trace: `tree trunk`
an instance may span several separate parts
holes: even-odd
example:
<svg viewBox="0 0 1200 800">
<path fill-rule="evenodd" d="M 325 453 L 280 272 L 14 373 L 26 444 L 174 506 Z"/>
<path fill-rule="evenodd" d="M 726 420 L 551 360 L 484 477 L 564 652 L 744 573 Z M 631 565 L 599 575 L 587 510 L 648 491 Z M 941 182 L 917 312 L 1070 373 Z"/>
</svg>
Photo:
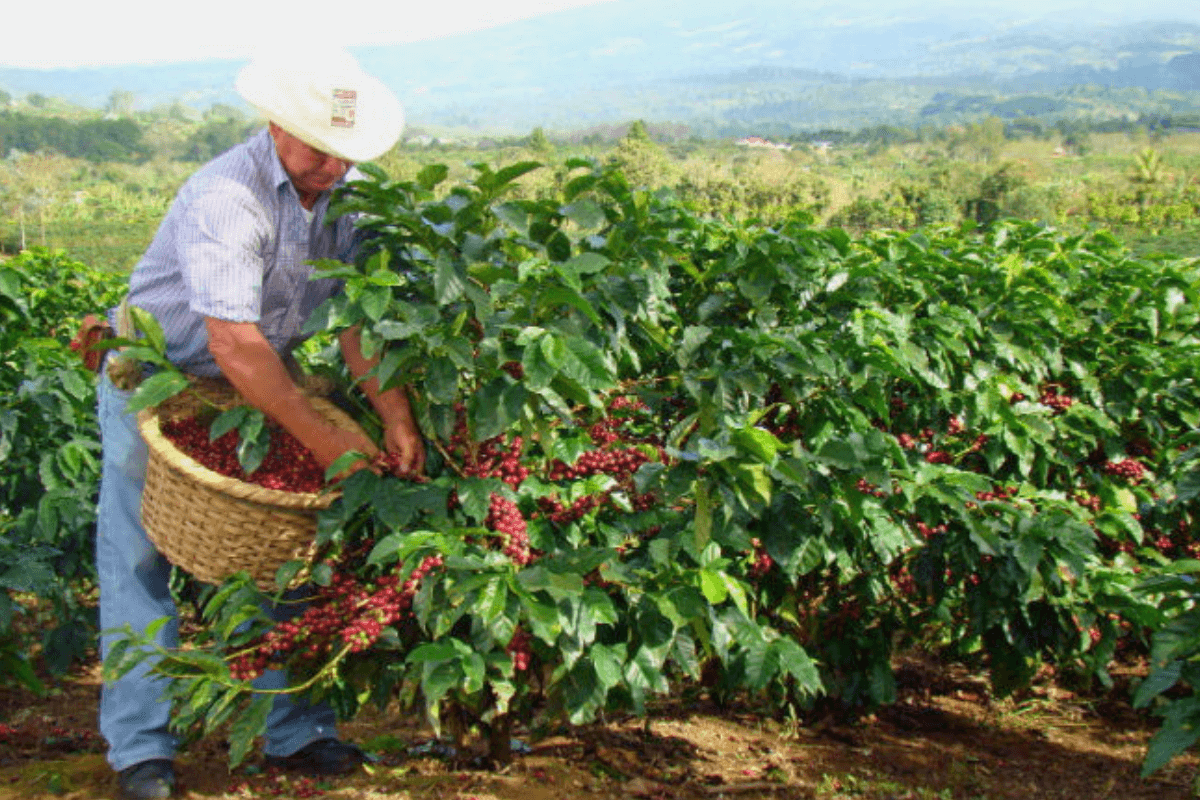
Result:
<svg viewBox="0 0 1200 800">
<path fill-rule="evenodd" d="M 493 764 L 499 767 L 508 765 L 512 759 L 511 735 L 512 721 L 510 714 L 502 714 L 495 717 L 489 726 L 489 757 Z"/>
</svg>

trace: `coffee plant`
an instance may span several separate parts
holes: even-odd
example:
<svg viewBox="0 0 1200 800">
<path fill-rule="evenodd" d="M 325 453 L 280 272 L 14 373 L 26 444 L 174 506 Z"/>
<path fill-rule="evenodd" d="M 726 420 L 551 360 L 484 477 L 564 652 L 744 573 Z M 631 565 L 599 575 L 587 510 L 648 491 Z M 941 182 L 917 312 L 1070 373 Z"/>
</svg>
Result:
<svg viewBox="0 0 1200 800">
<path fill-rule="evenodd" d="M 41 685 L 26 656 L 36 643 L 46 669 L 63 672 L 92 644 L 95 632 L 94 611 L 80 599 L 94 577 L 93 532 L 99 472 L 99 446 L 96 428 L 94 377 L 68 345 L 83 315 L 116 303 L 123 283 L 119 276 L 94 270 L 55 251 L 33 249 L 0 264 L 0 462 L 5 466 L 0 478 L 0 680 L 11 677 L 35 690 Z M 14 602 L 20 596 L 39 598 L 32 604 Z"/>
<path fill-rule="evenodd" d="M 1195 556 L 1195 476 L 1184 457 L 1197 426 L 1197 269 L 1194 260 L 1134 260 L 1107 234 L 1069 236 L 1029 223 L 868 234 L 859 240 L 793 216 L 772 226 L 701 217 L 670 195 L 633 190 L 619 169 L 572 160 L 560 196 L 510 200 L 513 185 L 538 165 L 478 166 L 472 180 L 448 187 L 440 165 L 402 182 L 374 169 L 340 196 L 339 213 L 355 213 L 368 242 L 356 265 L 321 262 L 317 273 L 346 287 L 310 319 L 310 331 L 327 334 L 358 326 L 384 386 L 409 385 L 432 458 L 423 477 L 362 470 L 340 483 L 341 495 L 318 519 L 319 556 L 291 621 L 275 625 L 257 609 L 263 594 L 242 575 L 224 584 L 204 607 L 205 630 L 187 650 L 162 654 L 156 669 L 172 678 L 180 732 L 198 736 L 230 720 L 234 764 L 264 726 L 270 699 L 247 683 L 267 667 L 288 666 L 297 690 L 332 702 L 346 715 L 367 702 L 401 701 L 420 708 L 448 736 L 483 738 L 493 761 L 507 761 L 513 721 L 584 723 L 617 708 L 645 714 L 650 699 L 699 683 L 719 698 L 746 691 L 796 715 L 869 709 L 896 699 L 891 660 L 898 647 L 917 645 L 986 669 L 998 695 L 1016 691 L 1046 662 L 1104 684 L 1118 654 L 1165 652 L 1154 632 L 1187 623 L 1186 582 L 1168 580 L 1174 559 Z M 133 634 L 106 667 L 117 673 L 144 657 Z M 285 587 L 303 565 L 289 564 L 278 575 Z M 1178 752 L 1157 747 L 1149 765 Z"/>
</svg>

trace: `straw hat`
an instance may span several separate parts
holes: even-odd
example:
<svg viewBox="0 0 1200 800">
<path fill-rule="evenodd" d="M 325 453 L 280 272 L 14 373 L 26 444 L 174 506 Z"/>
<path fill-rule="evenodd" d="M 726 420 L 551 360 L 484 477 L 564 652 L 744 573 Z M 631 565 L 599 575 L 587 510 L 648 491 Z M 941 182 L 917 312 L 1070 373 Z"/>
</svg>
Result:
<svg viewBox="0 0 1200 800">
<path fill-rule="evenodd" d="M 238 74 L 235 84 L 237 92 L 271 121 L 307 144 L 329 154 L 354 162 L 370 161 L 388 151 L 399 139 L 404 123 L 403 110 L 397 98 L 382 82 L 363 71 L 355 59 L 344 51 L 336 50 L 314 54 L 272 53 L 258 56 Z"/>
</svg>

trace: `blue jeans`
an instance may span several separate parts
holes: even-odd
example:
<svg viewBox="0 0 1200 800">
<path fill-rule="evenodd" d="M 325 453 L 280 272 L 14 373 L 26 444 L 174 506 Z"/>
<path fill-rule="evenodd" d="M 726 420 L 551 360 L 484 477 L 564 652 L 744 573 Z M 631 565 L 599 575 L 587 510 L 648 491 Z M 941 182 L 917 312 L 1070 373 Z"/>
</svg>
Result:
<svg viewBox="0 0 1200 800">
<path fill-rule="evenodd" d="M 98 513 L 96 555 L 100 589 L 100 630 L 129 626 L 142 632 L 155 620 L 167 616 L 170 622 L 159 629 L 155 641 L 167 650 L 178 646 L 177 611 L 169 590 L 170 565 L 148 539 L 140 521 L 140 506 L 148 453 L 136 425 L 136 416 L 124 412 L 131 393 L 117 389 L 101 370 L 98 388 L 98 408 L 103 454 L 103 465 Z M 100 707 L 100 730 L 109 745 L 108 762 L 117 771 L 147 760 L 173 758 L 177 742 L 168 727 L 171 708 L 162 698 L 165 679 L 148 676 L 150 665 L 145 663 L 118 680 L 103 686 Z M 273 756 L 288 756 L 315 740 L 337 737 L 335 715 L 327 704 L 304 704 L 288 694 L 277 695 L 267 721 L 265 752 Z M 287 677 L 283 671 L 268 671 L 255 682 L 256 688 L 267 690 L 287 687 Z M 104 657 L 119 634 L 101 635 L 101 652 Z M 268 607 L 266 611 L 277 619 L 284 619 L 295 611 Z"/>
</svg>

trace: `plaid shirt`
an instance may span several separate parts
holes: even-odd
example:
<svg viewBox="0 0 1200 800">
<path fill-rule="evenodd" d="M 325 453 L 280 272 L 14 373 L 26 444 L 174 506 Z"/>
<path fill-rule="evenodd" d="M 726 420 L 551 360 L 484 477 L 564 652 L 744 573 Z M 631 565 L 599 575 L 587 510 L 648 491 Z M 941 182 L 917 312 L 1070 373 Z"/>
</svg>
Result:
<svg viewBox="0 0 1200 800">
<path fill-rule="evenodd" d="M 184 184 L 160 226 L 153 241 L 130 275 L 129 304 L 151 312 L 163 329 L 168 344 L 167 355 L 180 369 L 201 376 L 217 376 L 221 373 L 209 352 L 205 316 L 236 322 L 255 322 L 278 353 L 285 354 L 301 341 L 300 328 L 316 307 L 342 288 L 340 280 L 308 280 L 313 268 L 304 261 L 325 257 L 352 263 L 358 241 L 351 214 L 325 225 L 330 193 L 322 193 L 308 216 L 277 155 L 268 131 L 264 130 L 205 165 Z M 352 169 L 342 181 L 360 177 Z"/>
</svg>

